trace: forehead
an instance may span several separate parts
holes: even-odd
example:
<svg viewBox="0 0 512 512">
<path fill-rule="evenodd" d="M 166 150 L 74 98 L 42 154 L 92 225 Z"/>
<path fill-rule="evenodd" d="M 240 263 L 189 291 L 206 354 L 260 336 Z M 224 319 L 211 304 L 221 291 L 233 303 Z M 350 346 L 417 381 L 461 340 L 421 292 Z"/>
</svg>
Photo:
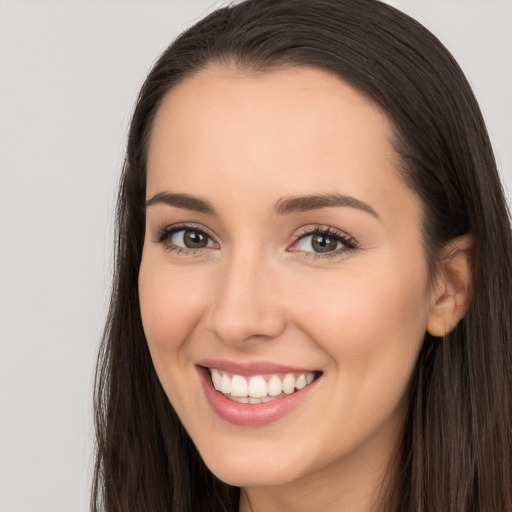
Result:
<svg viewBox="0 0 512 512">
<path fill-rule="evenodd" d="M 270 183 L 275 196 L 331 192 L 348 193 L 370 200 L 376 195 L 384 196 L 394 187 L 406 187 L 400 177 L 398 156 L 392 146 L 393 128 L 386 115 L 371 101 L 341 79 L 321 70 L 303 67 L 278 69 L 263 73 L 248 72 L 218 65 L 210 67 L 187 78 L 168 93 L 155 117 L 148 155 L 148 197 L 169 188 L 189 192 L 192 187 L 198 195 L 210 195 L 212 183 L 249 197 Z"/>
<path fill-rule="evenodd" d="M 249 134 L 251 140 L 268 139 L 267 135 L 277 135 L 281 145 L 288 140 L 292 143 L 302 136 L 306 137 L 316 134 L 327 143 L 333 140 L 325 137 L 330 133 L 334 135 L 336 144 L 350 145 L 356 149 L 362 145 L 385 150 L 389 153 L 393 129 L 387 117 L 372 101 L 338 77 L 319 69 L 303 67 L 281 68 L 265 72 L 246 71 L 224 65 L 209 65 L 211 66 L 183 80 L 166 95 L 157 113 L 150 143 L 150 151 L 161 142 L 170 143 L 172 137 L 184 142 L 190 131 L 194 132 L 194 140 L 202 144 L 212 139 L 214 129 L 223 129 L 216 139 L 234 139 L 245 138 Z"/>
</svg>

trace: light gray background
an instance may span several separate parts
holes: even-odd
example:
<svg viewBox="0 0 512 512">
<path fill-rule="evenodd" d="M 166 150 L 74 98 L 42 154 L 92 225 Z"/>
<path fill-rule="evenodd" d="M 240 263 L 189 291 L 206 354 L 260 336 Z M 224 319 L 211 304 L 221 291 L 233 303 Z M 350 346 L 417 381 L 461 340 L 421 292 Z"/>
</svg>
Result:
<svg viewBox="0 0 512 512">
<path fill-rule="evenodd" d="M 112 228 L 115 194 L 129 118 L 136 94 L 152 62 L 177 34 L 220 2 L 209 0 L 126 1 L 120 0 L 86 1 L 0 0 L 0 512 L 85 512 L 88 508 L 93 439 L 91 405 L 94 360 L 105 316 L 111 270 Z M 512 0 L 395 0 L 390 3 L 413 15 L 439 36 L 463 66 L 481 103 L 507 189 L 512 190 Z"/>
</svg>

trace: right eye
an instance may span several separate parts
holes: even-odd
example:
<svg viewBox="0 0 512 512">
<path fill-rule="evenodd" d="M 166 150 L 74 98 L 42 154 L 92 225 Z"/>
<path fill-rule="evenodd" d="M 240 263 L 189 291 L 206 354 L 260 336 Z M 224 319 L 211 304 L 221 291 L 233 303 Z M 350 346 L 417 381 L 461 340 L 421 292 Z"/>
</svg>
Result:
<svg viewBox="0 0 512 512">
<path fill-rule="evenodd" d="M 218 245 L 207 233 L 200 229 L 195 227 L 177 227 L 173 228 L 165 228 L 156 241 L 165 245 L 165 248 L 170 251 L 175 250 L 179 251 L 184 250 L 193 251 L 208 248 L 218 248 Z"/>
<path fill-rule="evenodd" d="M 170 242 L 177 246 L 186 248 L 191 249 L 199 249 L 207 247 L 211 247 L 215 246 L 213 240 L 206 234 L 196 229 L 180 229 L 179 231 L 175 231 L 170 238 Z"/>
</svg>

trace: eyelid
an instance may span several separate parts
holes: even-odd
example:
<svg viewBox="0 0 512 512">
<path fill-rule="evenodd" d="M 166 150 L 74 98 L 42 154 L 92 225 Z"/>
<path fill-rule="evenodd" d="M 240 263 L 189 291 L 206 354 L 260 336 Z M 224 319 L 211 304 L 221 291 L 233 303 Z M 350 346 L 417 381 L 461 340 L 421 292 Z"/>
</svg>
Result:
<svg viewBox="0 0 512 512">
<path fill-rule="evenodd" d="M 166 250 L 175 251 L 178 253 L 197 253 L 203 250 L 210 249 L 213 247 L 192 248 L 182 247 L 171 243 L 170 240 L 174 234 L 180 231 L 196 231 L 201 233 L 208 237 L 217 246 L 212 248 L 216 249 L 221 246 L 209 229 L 198 223 L 188 223 L 180 223 L 164 226 L 158 229 L 156 236 L 153 240 L 154 243 L 164 245 Z"/>
<path fill-rule="evenodd" d="M 357 241 L 350 235 L 343 231 L 328 225 L 316 225 L 303 227 L 294 235 L 294 240 L 287 250 L 291 252 L 299 253 L 304 257 L 322 258 L 331 257 L 339 255 L 356 250 L 359 247 Z M 326 235 L 334 238 L 343 244 L 341 248 L 323 253 L 311 251 L 304 251 L 293 248 L 299 241 L 314 234 Z"/>
<path fill-rule="evenodd" d="M 286 250 L 289 252 L 295 252 L 303 257 L 324 258 L 336 256 L 353 251 L 358 248 L 358 244 L 354 238 L 343 231 L 328 225 L 310 225 L 299 229 L 293 237 L 293 240 Z M 153 243 L 162 244 L 166 250 L 189 254 L 197 254 L 207 249 L 219 249 L 220 245 L 216 238 L 209 229 L 198 223 L 193 223 L 181 222 L 174 224 L 164 226 L 158 229 L 156 237 L 153 239 Z M 334 250 L 322 253 L 323 252 L 306 251 L 292 248 L 302 239 L 313 234 L 318 234 L 328 236 L 334 238 L 342 244 L 342 247 Z M 174 234 L 183 230 L 197 231 L 207 236 L 217 247 L 186 248 L 172 243 L 170 240 Z"/>
</svg>

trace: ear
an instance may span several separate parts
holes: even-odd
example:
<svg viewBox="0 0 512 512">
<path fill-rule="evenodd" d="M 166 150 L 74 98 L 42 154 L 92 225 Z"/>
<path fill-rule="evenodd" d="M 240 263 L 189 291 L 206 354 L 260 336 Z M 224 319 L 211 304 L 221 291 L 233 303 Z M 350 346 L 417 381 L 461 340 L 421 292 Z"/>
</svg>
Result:
<svg viewBox="0 0 512 512">
<path fill-rule="evenodd" d="M 466 313 L 471 299 L 473 280 L 473 270 L 472 265 L 474 244 L 471 235 L 464 235 L 449 242 L 443 250 L 435 284 L 432 294 L 427 325 L 427 330 L 432 336 L 443 337 L 453 329 Z"/>
</svg>

